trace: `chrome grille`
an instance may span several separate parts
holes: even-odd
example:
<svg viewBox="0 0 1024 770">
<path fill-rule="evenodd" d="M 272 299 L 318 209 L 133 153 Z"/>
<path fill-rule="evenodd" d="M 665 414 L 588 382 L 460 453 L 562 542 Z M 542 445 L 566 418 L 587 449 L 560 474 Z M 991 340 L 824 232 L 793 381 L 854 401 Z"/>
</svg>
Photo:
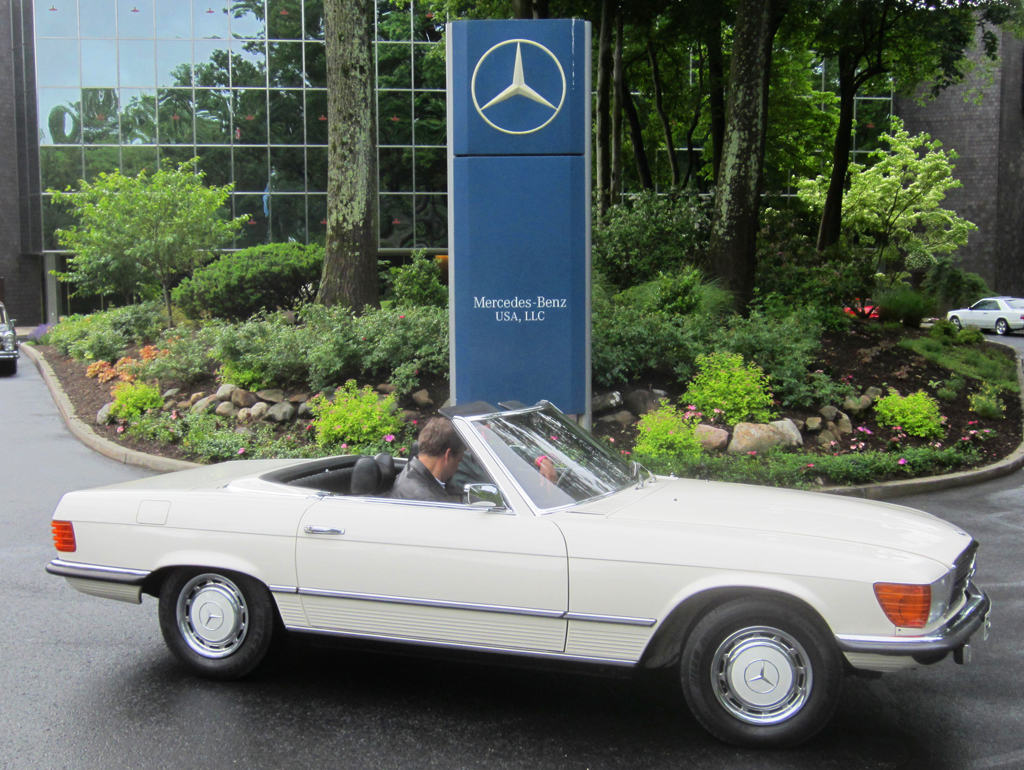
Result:
<svg viewBox="0 0 1024 770">
<path fill-rule="evenodd" d="M 975 540 L 969 545 L 954 562 L 955 581 L 952 598 L 955 605 L 965 594 L 968 583 L 974 575 L 976 567 L 976 556 L 979 545 Z"/>
</svg>

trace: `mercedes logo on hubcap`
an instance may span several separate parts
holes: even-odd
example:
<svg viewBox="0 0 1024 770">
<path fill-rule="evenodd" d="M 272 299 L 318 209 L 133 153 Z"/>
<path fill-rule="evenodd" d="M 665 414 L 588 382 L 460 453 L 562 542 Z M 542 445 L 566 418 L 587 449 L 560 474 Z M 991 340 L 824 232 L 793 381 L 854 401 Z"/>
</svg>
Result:
<svg viewBox="0 0 1024 770">
<path fill-rule="evenodd" d="M 473 73 L 471 84 L 471 93 L 474 106 L 477 112 L 484 121 L 493 128 L 506 134 L 521 135 L 533 133 L 544 128 L 558 115 L 564 103 L 567 89 L 565 74 L 561 64 L 558 59 L 549 49 L 537 42 L 525 39 L 510 39 L 494 45 L 483 54 L 477 63 Z M 546 54 L 557 68 L 561 84 L 561 93 L 557 105 L 529 85 L 524 70 L 522 55 L 522 45 L 533 46 Z M 481 106 L 477 94 L 477 78 L 483 66 L 494 66 L 494 62 L 485 65 L 491 55 L 503 47 L 513 44 L 516 46 L 515 61 L 511 75 L 511 83 Z M 526 130 L 512 130 L 496 124 L 484 112 L 491 107 L 517 97 L 521 97 L 547 108 L 540 114 L 539 124 Z"/>
<path fill-rule="evenodd" d="M 749 664 L 744 672 L 744 681 L 751 690 L 760 694 L 767 694 L 778 686 L 780 679 L 779 671 L 773 664 L 765 660 L 758 660 Z"/>
<path fill-rule="evenodd" d="M 201 625 L 207 630 L 213 631 L 218 629 L 222 626 L 224 619 L 223 613 L 215 603 L 211 602 L 207 602 L 200 608 L 198 617 Z"/>
</svg>

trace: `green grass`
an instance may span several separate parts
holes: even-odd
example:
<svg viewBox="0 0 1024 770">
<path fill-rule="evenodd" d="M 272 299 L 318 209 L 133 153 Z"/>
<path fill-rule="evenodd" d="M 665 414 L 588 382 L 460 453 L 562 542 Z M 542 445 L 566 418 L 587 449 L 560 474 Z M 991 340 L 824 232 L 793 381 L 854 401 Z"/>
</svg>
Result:
<svg viewBox="0 0 1024 770">
<path fill-rule="evenodd" d="M 991 349 L 986 346 L 973 346 L 943 345 L 933 338 L 922 337 L 917 339 L 904 338 L 898 343 L 899 347 L 912 351 L 943 367 L 967 377 L 992 383 L 1005 391 L 1018 392 L 1017 366 L 1015 357 L 1009 355 L 998 349 Z"/>
</svg>

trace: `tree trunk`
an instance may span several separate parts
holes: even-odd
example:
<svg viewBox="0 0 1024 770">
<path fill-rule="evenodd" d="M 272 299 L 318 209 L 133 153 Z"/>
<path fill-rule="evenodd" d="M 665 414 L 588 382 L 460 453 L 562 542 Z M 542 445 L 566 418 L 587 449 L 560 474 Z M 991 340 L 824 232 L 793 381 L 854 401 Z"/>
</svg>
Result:
<svg viewBox="0 0 1024 770">
<path fill-rule="evenodd" d="M 851 150 L 855 100 L 857 85 L 853 69 L 841 53 L 839 62 L 840 76 L 840 91 L 839 120 L 833 150 L 833 158 L 831 176 L 820 223 L 817 244 L 818 251 L 823 251 L 838 242 L 841 233 L 842 217 L 842 206 Z"/>
<path fill-rule="evenodd" d="M 710 247 L 712 264 L 718 276 L 733 293 L 741 309 L 745 311 L 753 296 L 756 250 L 768 102 L 768 88 L 773 40 L 787 0 L 738 0 L 722 160 L 716 190 Z"/>
<path fill-rule="evenodd" d="M 712 158 L 713 182 L 717 183 L 721 165 L 725 128 L 726 111 L 725 88 L 724 57 L 722 47 L 721 23 L 710 27 L 705 41 L 708 53 L 710 131 L 712 146 Z"/>
<path fill-rule="evenodd" d="M 634 158 L 638 176 L 641 186 L 645 189 L 654 189 L 654 184 L 650 169 L 649 162 L 644 143 L 641 124 L 634 104 L 625 71 L 622 76 L 622 90 L 624 111 L 629 125 L 631 142 L 633 146 Z"/>
<path fill-rule="evenodd" d="M 621 8 L 617 8 L 615 17 L 616 31 L 615 45 L 613 55 L 613 73 L 611 129 L 611 173 L 610 196 L 614 203 L 618 203 L 621 195 L 622 187 L 622 168 L 621 149 L 622 143 L 623 67 L 622 57 L 623 53 L 623 22 Z"/>
<path fill-rule="evenodd" d="M 603 217 L 610 204 L 610 178 L 611 174 L 610 147 L 611 130 L 610 125 L 610 90 L 612 62 L 611 32 L 615 5 L 614 0 L 602 0 L 600 24 L 597 87 L 596 146 L 597 187 L 599 214 Z"/>
<path fill-rule="evenodd" d="M 649 30 L 647 42 L 647 51 L 651 68 L 655 99 L 655 108 L 663 129 L 671 174 L 672 186 L 678 188 L 680 181 L 679 166 L 675 151 L 673 135 L 670 122 L 664 109 L 660 73 L 653 41 Z"/>
<path fill-rule="evenodd" d="M 329 132 L 328 166 L 328 221 L 325 260 L 317 302 L 327 305 L 341 304 L 358 311 L 366 307 L 379 307 L 377 256 L 378 243 L 376 134 L 372 40 L 374 0 L 324 0 L 327 65 Z"/>
</svg>

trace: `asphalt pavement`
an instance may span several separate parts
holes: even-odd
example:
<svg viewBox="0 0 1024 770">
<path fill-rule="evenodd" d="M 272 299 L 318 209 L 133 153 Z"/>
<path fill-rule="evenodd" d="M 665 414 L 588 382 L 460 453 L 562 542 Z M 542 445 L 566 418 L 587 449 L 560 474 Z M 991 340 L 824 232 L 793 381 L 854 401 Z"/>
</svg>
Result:
<svg viewBox="0 0 1024 770">
<path fill-rule="evenodd" d="M 928 510 L 964 527 L 981 542 L 978 581 L 994 599 L 992 637 L 973 646 L 973 663 L 958 667 L 950 661 L 873 680 L 848 679 L 837 715 L 819 738 L 796 750 L 751 752 L 722 745 L 703 732 L 690 715 L 670 678 L 610 679 L 565 672 L 352 650 L 303 640 L 290 641 L 279 664 L 244 682 L 220 683 L 193 678 L 177 666 L 163 646 L 152 597 L 137 606 L 84 596 L 43 571 L 53 555 L 48 519 L 64 491 L 143 477 L 151 473 L 97 455 L 69 436 L 37 371 L 24 358 L 17 376 L 0 380 L 0 584 L 8 619 L 0 628 L 0 768 L 315 768 L 739 768 L 980 770 L 984 768 L 1024 768 L 1024 644 L 1024 562 L 1024 471 L 976 486 L 899 499 L 901 504 Z"/>
</svg>

